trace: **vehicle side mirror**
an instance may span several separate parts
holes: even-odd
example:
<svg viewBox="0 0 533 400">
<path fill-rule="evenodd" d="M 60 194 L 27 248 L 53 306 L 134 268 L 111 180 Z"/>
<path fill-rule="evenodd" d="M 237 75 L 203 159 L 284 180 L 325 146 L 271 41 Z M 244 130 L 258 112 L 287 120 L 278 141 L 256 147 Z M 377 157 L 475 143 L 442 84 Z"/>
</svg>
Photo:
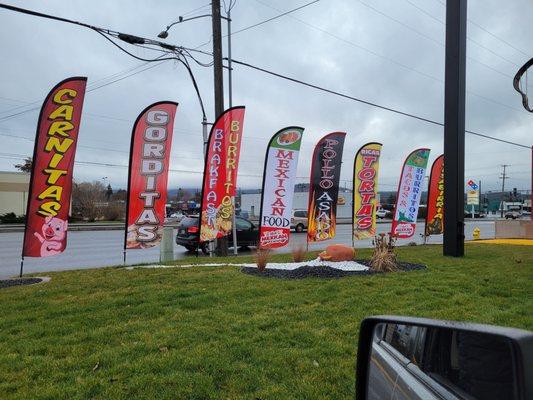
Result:
<svg viewBox="0 0 533 400">
<path fill-rule="evenodd" d="M 517 329 L 468 323 L 396 316 L 378 316 L 364 319 L 361 324 L 357 359 L 356 380 L 356 400 L 401 399 L 473 399 L 494 400 L 499 399 L 520 400 L 533 399 L 533 332 Z"/>
</svg>

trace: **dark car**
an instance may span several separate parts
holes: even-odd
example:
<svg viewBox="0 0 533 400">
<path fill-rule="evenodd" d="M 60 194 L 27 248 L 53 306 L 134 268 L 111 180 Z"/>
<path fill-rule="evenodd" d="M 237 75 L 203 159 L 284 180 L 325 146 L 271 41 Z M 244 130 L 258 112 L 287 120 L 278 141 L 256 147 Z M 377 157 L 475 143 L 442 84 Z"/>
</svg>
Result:
<svg viewBox="0 0 533 400">
<path fill-rule="evenodd" d="M 176 244 L 183 246 L 189 251 L 196 251 L 198 246 L 199 226 L 199 219 L 198 215 L 190 215 L 182 219 L 177 229 Z M 259 230 L 253 223 L 246 219 L 241 217 L 236 217 L 235 221 L 237 230 L 237 244 L 241 247 L 256 246 L 259 238 Z M 201 251 L 205 254 L 208 254 L 208 242 L 204 242 L 200 247 Z M 233 237 L 230 233 L 228 236 L 228 243 L 229 247 L 233 247 Z"/>
</svg>

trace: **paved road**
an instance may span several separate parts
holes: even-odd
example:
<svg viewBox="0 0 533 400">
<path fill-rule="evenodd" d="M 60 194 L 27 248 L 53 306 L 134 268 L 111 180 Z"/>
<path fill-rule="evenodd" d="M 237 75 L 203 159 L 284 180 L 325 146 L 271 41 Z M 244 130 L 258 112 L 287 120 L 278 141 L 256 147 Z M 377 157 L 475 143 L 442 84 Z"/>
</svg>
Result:
<svg viewBox="0 0 533 400">
<path fill-rule="evenodd" d="M 24 266 L 24 272 L 40 272 L 97 267 L 122 264 L 122 255 L 123 235 L 122 231 L 82 231 L 78 232 L 69 232 L 67 251 L 57 256 L 45 258 L 26 258 Z M 10 232 L 8 233 L 0 233 L 0 278 L 4 278 L 18 274 L 23 233 L 19 232 Z M 133 250 L 128 252 L 128 264 L 157 262 L 159 258 L 159 248 L 142 250 Z M 474 222 L 466 222 L 465 234 L 467 239 L 471 239 L 473 227 L 478 226 L 481 230 L 481 238 L 494 238 L 494 221 L 476 221 Z M 332 241 L 312 244 L 309 249 L 322 249 L 329 243 L 342 243 L 351 245 L 351 225 L 339 225 L 336 238 Z M 291 245 L 280 251 L 289 252 L 292 245 L 305 245 L 306 235 L 302 234 L 292 234 Z M 420 235 L 423 229 L 423 223 L 419 223 L 415 235 L 412 239 L 399 241 L 400 245 L 404 245 L 411 241 L 422 242 Z M 191 256 L 182 246 L 175 246 L 174 252 L 177 259 Z M 355 247 L 371 247 L 371 240 L 357 241 Z M 390 224 L 378 224 L 378 232 L 388 232 L 390 228 Z M 432 236 L 427 243 L 442 243 L 442 236 Z"/>
</svg>

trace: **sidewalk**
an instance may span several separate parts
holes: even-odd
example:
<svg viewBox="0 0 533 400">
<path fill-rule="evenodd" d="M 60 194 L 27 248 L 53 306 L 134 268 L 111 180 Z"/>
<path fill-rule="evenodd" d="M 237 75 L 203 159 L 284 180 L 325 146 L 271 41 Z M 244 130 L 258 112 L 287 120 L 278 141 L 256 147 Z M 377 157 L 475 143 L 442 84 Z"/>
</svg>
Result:
<svg viewBox="0 0 533 400">
<path fill-rule="evenodd" d="M 106 222 L 84 223 L 72 223 L 68 225 L 68 231 L 98 231 L 121 230 L 125 230 L 125 221 L 118 221 L 116 222 Z M 0 233 L 13 232 L 24 232 L 24 224 L 0 224 Z M 169 223 L 164 225 L 167 226 L 177 227 L 178 223 Z"/>
</svg>

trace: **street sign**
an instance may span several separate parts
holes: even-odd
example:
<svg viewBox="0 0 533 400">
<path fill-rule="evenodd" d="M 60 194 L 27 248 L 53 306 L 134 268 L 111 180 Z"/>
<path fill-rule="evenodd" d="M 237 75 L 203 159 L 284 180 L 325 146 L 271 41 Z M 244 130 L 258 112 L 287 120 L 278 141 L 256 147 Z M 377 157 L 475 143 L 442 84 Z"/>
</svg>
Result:
<svg viewBox="0 0 533 400">
<path fill-rule="evenodd" d="M 477 190 L 479 186 L 472 180 L 469 180 L 467 183 L 468 186 L 473 190 Z"/>
<path fill-rule="evenodd" d="M 479 205 L 479 192 L 476 190 L 468 190 L 467 193 L 467 205 Z"/>
</svg>

